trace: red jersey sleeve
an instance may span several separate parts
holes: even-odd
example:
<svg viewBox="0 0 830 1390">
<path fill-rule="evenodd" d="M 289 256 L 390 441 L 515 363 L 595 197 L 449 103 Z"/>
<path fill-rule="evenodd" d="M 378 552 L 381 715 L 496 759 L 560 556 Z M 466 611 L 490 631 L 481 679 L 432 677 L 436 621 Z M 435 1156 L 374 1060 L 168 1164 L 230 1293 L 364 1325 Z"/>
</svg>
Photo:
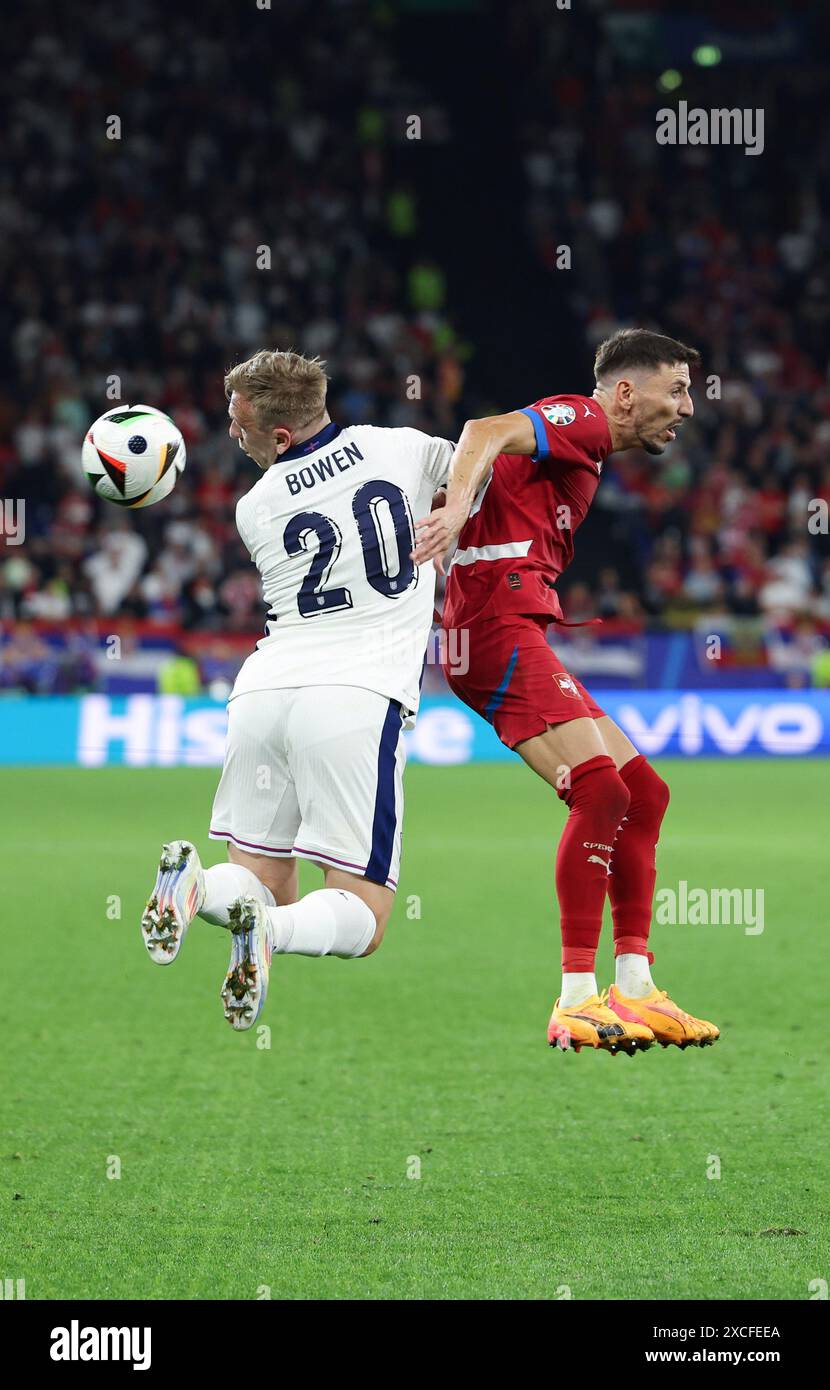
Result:
<svg viewBox="0 0 830 1390">
<path fill-rule="evenodd" d="M 545 398 L 522 410 L 528 417 L 533 425 L 536 438 L 536 453 L 531 456 L 534 462 L 544 463 L 557 460 L 570 464 L 581 464 L 589 466 L 598 473 L 604 460 L 611 451 L 611 436 L 606 416 L 598 402 L 593 397 L 573 396 L 554 396 Z"/>
</svg>

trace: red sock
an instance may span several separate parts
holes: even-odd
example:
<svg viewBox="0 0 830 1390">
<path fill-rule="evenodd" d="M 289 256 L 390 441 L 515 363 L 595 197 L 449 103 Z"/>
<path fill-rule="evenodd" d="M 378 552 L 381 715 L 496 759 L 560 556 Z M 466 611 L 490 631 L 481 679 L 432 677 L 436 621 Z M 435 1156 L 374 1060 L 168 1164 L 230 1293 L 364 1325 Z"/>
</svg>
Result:
<svg viewBox="0 0 830 1390">
<path fill-rule="evenodd" d="M 650 962 L 654 959 L 648 949 L 648 942 L 656 877 L 655 852 L 662 820 L 669 802 L 669 789 L 643 756 L 639 755 L 624 765 L 619 774 L 630 794 L 630 804 L 614 845 L 613 870 L 608 887 L 612 910 L 615 950 L 615 956 L 625 953 L 648 955 Z"/>
<path fill-rule="evenodd" d="M 609 881 L 608 872 L 615 836 L 629 804 L 629 794 L 609 755 L 599 755 L 571 768 L 570 787 L 557 792 L 570 810 L 559 846 L 556 863 L 556 887 L 559 904 L 563 946 L 562 967 L 565 972 L 593 972 L 602 923 L 602 915 Z"/>
</svg>

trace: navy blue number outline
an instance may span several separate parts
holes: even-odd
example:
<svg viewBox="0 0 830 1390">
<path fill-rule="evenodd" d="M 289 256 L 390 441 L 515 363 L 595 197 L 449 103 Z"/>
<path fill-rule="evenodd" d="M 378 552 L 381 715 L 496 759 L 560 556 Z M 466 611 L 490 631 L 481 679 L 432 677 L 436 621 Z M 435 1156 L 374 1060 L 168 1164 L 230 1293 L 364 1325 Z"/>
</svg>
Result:
<svg viewBox="0 0 830 1390">
<path fill-rule="evenodd" d="M 370 586 L 384 597 L 396 600 L 418 584 L 419 569 L 409 555 L 415 544 L 414 522 L 407 494 L 396 485 L 382 480 L 371 480 L 357 489 L 352 501 L 352 511 L 359 533 L 366 577 Z M 287 554 L 294 556 L 308 550 L 307 539 L 316 534 L 319 545 L 297 595 L 298 610 L 303 618 L 310 618 L 325 612 L 340 611 L 354 607 L 350 591 L 342 585 L 326 591 L 325 587 L 342 548 L 342 533 L 334 520 L 319 512 L 307 511 L 294 515 L 287 524 L 282 538 Z M 399 574 L 392 580 L 383 564 L 389 559 L 378 519 L 378 502 L 383 500 L 389 504 L 398 546 Z M 370 574 L 368 559 L 375 551 L 381 563 L 377 574 Z M 395 516 L 395 504 L 401 504 L 408 533 L 405 539 L 399 523 L 400 512 Z M 408 539 L 409 547 L 402 553 L 403 540 Z"/>
<path fill-rule="evenodd" d="M 286 526 L 282 541 L 288 554 L 294 556 L 308 550 L 308 537 L 316 534 L 319 544 L 297 595 L 299 614 L 306 619 L 323 612 L 338 611 L 353 608 L 351 592 L 342 585 L 326 591 L 325 586 L 342 547 L 342 534 L 334 520 L 317 512 L 307 511 L 295 515 Z"/>
</svg>

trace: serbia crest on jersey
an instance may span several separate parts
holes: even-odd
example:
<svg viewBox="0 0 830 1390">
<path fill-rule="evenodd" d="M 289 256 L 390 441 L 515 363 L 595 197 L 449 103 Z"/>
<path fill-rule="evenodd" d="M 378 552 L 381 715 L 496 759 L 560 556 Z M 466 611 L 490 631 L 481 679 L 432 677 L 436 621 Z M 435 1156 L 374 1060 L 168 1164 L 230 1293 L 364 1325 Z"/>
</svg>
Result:
<svg viewBox="0 0 830 1390">
<path fill-rule="evenodd" d="M 317 435 L 287 450 L 236 504 L 237 528 L 260 572 L 268 614 L 266 633 L 240 671 L 230 698 L 250 691 L 312 685 L 359 686 L 398 701 L 412 714 L 417 710 L 422 667 L 433 616 L 435 577 L 432 565 L 418 568 L 409 556 L 415 545 L 414 519 L 429 514 L 435 489 L 445 484 L 454 445 L 411 428 L 383 428 L 364 425 L 344 427 L 331 422 Z"/>
<path fill-rule="evenodd" d="M 483 487 L 460 534 L 447 581 L 443 619 L 444 627 L 459 628 L 475 621 L 511 613 L 550 615 L 552 619 L 562 618 L 561 607 L 553 585 L 573 557 L 573 535 L 585 517 L 598 487 L 602 464 L 612 447 L 607 418 L 595 398 L 579 396 L 550 396 L 523 410 L 532 422 L 537 440 L 534 455 L 498 455 L 490 479 Z"/>
</svg>

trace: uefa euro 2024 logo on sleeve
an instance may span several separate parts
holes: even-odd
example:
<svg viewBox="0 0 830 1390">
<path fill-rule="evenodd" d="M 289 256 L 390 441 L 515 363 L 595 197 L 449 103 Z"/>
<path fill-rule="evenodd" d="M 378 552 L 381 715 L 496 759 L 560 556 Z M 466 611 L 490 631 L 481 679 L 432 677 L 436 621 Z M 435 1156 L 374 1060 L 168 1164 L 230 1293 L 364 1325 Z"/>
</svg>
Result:
<svg viewBox="0 0 830 1390">
<path fill-rule="evenodd" d="M 573 407 L 564 403 L 557 403 L 550 405 L 545 405 L 541 407 L 541 412 L 550 423 L 557 426 L 566 426 L 573 422 L 576 417 L 576 413 Z"/>
</svg>

